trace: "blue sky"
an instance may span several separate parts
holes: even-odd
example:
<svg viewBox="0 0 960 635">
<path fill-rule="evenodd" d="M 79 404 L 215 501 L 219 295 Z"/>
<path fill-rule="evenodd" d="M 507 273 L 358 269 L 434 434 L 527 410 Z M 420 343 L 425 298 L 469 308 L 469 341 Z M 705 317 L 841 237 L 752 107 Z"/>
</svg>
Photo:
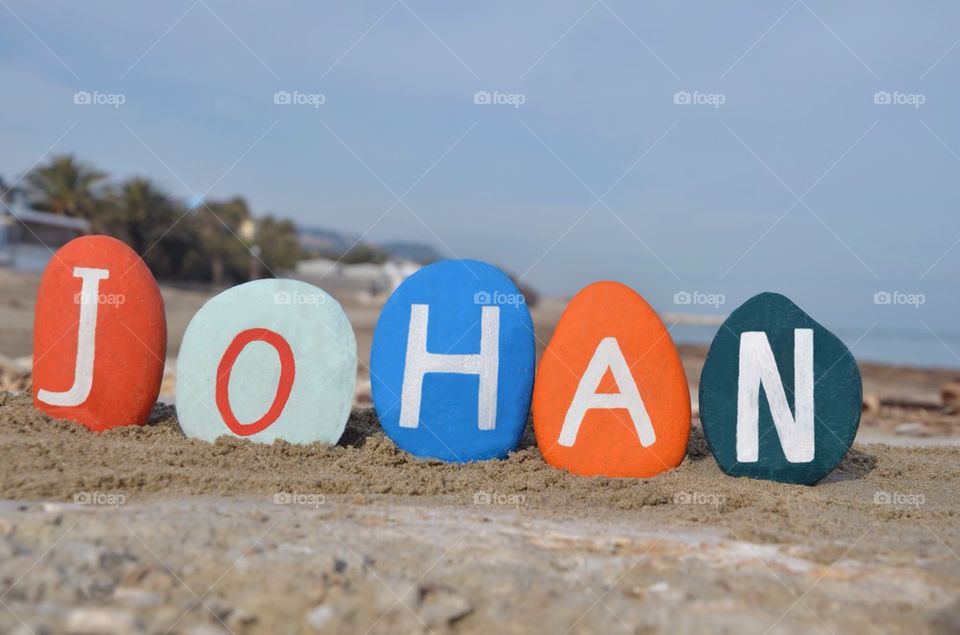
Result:
<svg viewBox="0 0 960 635">
<path fill-rule="evenodd" d="M 275 212 L 309 224 L 385 239 L 430 241 L 456 256 L 483 259 L 505 267 L 548 293 L 570 293 L 596 279 L 617 279 L 634 286 L 662 311 L 714 312 L 714 306 L 675 305 L 674 294 L 684 291 L 723 295 L 727 312 L 759 290 L 784 291 L 864 356 L 960 366 L 957 286 L 960 261 L 960 119 L 960 6 L 946 2 L 701 2 L 635 3 L 621 0 L 456 3 L 415 0 L 342 3 L 179 1 L 165 3 L 1 1 L 0 77 L 6 90 L 0 105 L 0 175 L 13 180 L 48 153 L 73 152 L 117 176 L 149 175 L 176 197 L 245 195 L 258 213 Z M 123 105 L 73 103 L 77 91 L 123 96 Z M 477 91 L 497 92 L 503 104 L 474 104 Z M 306 104 L 275 104 L 276 92 L 287 91 Z M 874 293 L 901 291 L 890 304 L 874 304 Z M 895 337 L 913 342 L 891 354 Z"/>
</svg>

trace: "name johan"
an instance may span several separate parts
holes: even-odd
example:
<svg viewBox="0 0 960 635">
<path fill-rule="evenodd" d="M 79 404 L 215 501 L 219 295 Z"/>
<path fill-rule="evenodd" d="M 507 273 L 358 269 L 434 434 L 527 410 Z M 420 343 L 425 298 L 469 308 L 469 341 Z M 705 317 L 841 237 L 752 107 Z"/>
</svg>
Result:
<svg viewBox="0 0 960 635">
<path fill-rule="evenodd" d="M 522 295 L 508 276 L 488 263 L 450 259 L 427 266 L 403 282 L 385 304 L 375 330 L 370 362 L 374 406 L 384 430 L 401 449 L 418 456 L 458 462 L 504 458 L 518 446 L 531 412 L 537 444 L 549 464 L 583 475 L 648 478 L 679 465 L 686 453 L 691 423 L 690 391 L 677 348 L 658 315 L 637 291 L 616 282 L 596 282 L 582 289 L 568 304 L 538 365 L 532 320 Z M 357 356 L 354 332 L 340 305 L 320 288 L 295 280 L 271 279 L 240 284 L 210 299 L 190 321 L 178 354 L 176 409 L 184 434 L 209 441 L 226 434 L 261 442 L 336 443 L 344 431 L 355 390 Z M 700 416 L 706 440 L 720 468 L 727 474 L 813 485 L 836 467 L 851 446 L 859 423 L 862 398 L 861 377 L 852 356 L 839 339 L 784 296 L 762 292 L 731 313 L 712 342 L 699 382 Z M 159 393 L 166 351 L 166 325 L 163 303 L 156 281 L 140 258 L 122 242 L 103 236 L 82 236 L 58 251 L 43 275 L 37 302 L 34 333 L 34 404 L 52 417 L 71 419 L 95 431 L 145 422 Z"/>
</svg>

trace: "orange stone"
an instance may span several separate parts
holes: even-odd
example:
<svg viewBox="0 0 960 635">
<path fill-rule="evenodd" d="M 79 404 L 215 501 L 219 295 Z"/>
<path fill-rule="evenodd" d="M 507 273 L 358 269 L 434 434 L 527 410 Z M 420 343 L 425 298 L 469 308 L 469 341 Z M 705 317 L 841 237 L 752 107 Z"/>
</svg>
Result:
<svg viewBox="0 0 960 635">
<path fill-rule="evenodd" d="M 580 291 L 568 304 L 540 361 L 533 394 L 533 424 L 538 445 L 547 463 L 578 474 L 617 477 L 650 477 L 678 466 L 686 453 L 691 421 L 690 395 L 685 374 L 676 346 L 658 315 L 638 293 L 621 283 L 606 281 L 591 284 Z"/>
<path fill-rule="evenodd" d="M 74 420 L 96 432 L 119 426 L 145 423 L 158 396 L 163 372 L 166 347 L 166 326 L 163 302 L 157 283 L 142 259 L 124 243 L 110 237 L 94 235 L 76 238 L 57 251 L 47 267 L 41 282 L 35 309 L 33 382 L 35 406 L 52 417 Z"/>
</svg>

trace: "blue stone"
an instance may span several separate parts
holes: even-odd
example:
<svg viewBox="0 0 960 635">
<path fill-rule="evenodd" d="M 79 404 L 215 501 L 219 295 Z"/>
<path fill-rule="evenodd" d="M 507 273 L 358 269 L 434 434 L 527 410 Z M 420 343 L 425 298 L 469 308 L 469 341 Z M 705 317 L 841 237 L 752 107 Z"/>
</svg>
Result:
<svg viewBox="0 0 960 635">
<path fill-rule="evenodd" d="M 381 314 L 374 335 L 371 356 L 371 380 L 374 405 L 384 431 L 400 448 L 417 456 L 457 462 L 502 458 L 517 447 L 528 419 L 535 367 L 535 339 L 531 317 L 522 294 L 506 274 L 489 264 L 472 260 L 445 260 L 425 267 L 404 281 L 388 300 Z"/>
</svg>

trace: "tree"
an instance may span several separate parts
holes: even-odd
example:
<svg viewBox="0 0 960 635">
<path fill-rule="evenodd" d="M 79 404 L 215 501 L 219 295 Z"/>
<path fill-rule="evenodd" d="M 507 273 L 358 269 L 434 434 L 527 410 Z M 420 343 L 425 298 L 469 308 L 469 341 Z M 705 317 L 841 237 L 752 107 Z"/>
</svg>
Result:
<svg viewBox="0 0 960 635">
<path fill-rule="evenodd" d="M 174 203 L 167 195 L 156 187 L 146 177 L 133 177 L 120 184 L 118 188 L 109 192 L 101 211 L 94 220 L 95 230 L 107 233 L 126 242 L 133 250 L 142 255 L 158 241 L 176 220 Z"/>
<path fill-rule="evenodd" d="M 209 261 L 209 275 L 207 279 L 215 285 L 220 286 L 232 282 L 240 282 L 249 280 L 251 251 L 253 233 L 247 230 L 252 220 L 248 204 L 242 197 L 237 196 L 225 201 L 212 201 L 204 203 L 193 211 L 191 222 L 196 231 L 202 247 L 202 253 L 197 254 L 197 258 Z"/>
<path fill-rule="evenodd" d="M 112 236 L 125 242 L 142 257 L 158 279 L 209 282 L 217 286 L 242 282 L 274 272 L 291 269 L 302 256 L 296 226 L 291 222 L 268 215 L 259 222 L 255 221 L 246 200 L 238 196 L 225 200 L 209 201 L 189 210 L 145 177 L 132 177 L 114 186 L 104 184 L 107 175 L 77 160 L 71 155 L 59 155 L 28 173 L 25 178 L 27 197 L 33 209 L 90 220 L 92 232 Z M 7 188 L 0 180 L 0 198 Z"/>
<path fill-rule="evenodd" d="M 300 246 L 296 228 L 292 221 L 276 219 L 271 213 L 257 223 L 255 243 L 260 249 L 260 258 L 269 270 L 277 274 L 281 271 L 293 269 L 302 257 L 302 251 Z"/>
<path fill-rule="evenodd" d="M 181 262 L 190 249 L 200 249 L 195 236 L 190 235 L 189 226 L 181 221 L 185 212 L 182 207 L 145 177 L 132 177 L 110 191 L 92 222 L 94 231 L 112 236 L 124 241 L 140 255 L 157 278 L 176 278 L 182 275 Z"/>
<path fill-rule="evenodd" d="M 68 216 L 92 219 L 97 209 L 97 185 L 106 178 L 106 174 L 78 161 L 71 155 L 60 155 L 52 157 L 48 165 L 35 167 L 25 178 L 28 198 L 33 209 Z"/>
</svg>

